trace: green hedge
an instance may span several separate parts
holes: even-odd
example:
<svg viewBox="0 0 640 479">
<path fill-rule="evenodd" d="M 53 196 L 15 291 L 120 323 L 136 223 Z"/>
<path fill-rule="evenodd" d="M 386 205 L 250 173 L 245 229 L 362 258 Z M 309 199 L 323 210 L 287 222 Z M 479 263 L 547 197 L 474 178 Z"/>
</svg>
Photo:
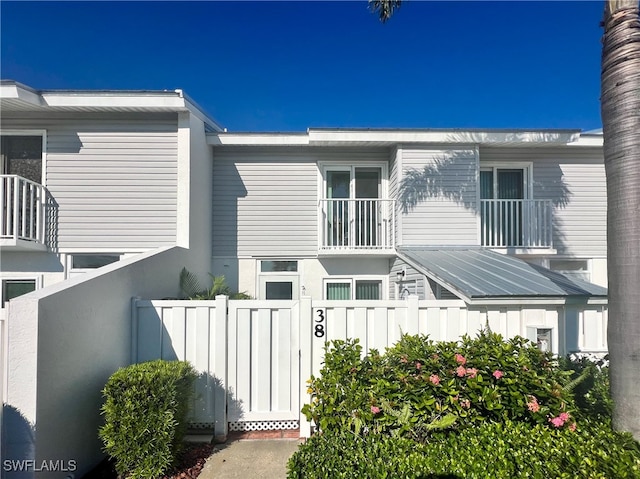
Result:
<svg viewBox="0 0 640 479">
<path fill-rule="evenodd" d="M 584 424 L 574 432 L 567 428 L 559 429 L 519 422 L 506 421 L 505 423 L 483 423 L 457 431 L 435 432 L 425 444 L 401 437 L 376 434 L 358 435 L 348 432 L 331 432 L 313 436 L 293 455 L 288 464 L 288 479 L 380 479 L 399 478 L 408 479 L 449 478 L 484 479 L 489 477 L 497 479 L 527 478 L 536 479 L 564 478 L 569 479 L 623 479 L 640 478 L 640 451 L 637 444 L 630 436 L 614 432 L 608 426 Z"/>
<path fill-rule="evenodd" d="M 103 391 L 105 402 L 101 410 L 105 418 L 105 425 L 98 431 L 105 450 L 115 461 L 116 469 L 119 475 L 134 478 L 151 478 L 159 476 L 168 470 L 174 462 L 186 430 L 186 416 L 196 374 L 189 362 L 156 360 L 119 369 L 109 379 Z"/>
</svg>

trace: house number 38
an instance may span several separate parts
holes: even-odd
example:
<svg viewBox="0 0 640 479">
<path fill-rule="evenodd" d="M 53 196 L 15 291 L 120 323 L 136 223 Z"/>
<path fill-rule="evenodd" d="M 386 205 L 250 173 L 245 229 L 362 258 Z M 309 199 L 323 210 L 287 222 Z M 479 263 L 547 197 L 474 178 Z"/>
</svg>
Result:
<svg viewBox="0 0 640 479">
<path fill-rule="evenodd" d="M 325 313 L 324 309 L 317 309 L 316 314 L 314 330 L 314 334 L 316 338 L 321 338 L 325 336 L 325 329 L 324 325 L 325 319 Z"/>
</svg>

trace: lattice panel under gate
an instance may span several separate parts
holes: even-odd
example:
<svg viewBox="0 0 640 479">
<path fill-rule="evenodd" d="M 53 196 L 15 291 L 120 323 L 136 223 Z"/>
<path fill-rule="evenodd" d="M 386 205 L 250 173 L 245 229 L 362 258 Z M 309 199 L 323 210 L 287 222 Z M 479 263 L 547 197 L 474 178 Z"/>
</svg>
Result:
<svg viewBox="0 0 640 479">
<path fill-rule="evenodd" d="M 235 432 L 238 431 L 259 431 L 282 430 L 294 430 L 299 428 L 299 421 L 295 420 L 282 420 L 280 421 L 256 421 L 234 422 L 229 422 L 229 431 Z"/>
</svg>

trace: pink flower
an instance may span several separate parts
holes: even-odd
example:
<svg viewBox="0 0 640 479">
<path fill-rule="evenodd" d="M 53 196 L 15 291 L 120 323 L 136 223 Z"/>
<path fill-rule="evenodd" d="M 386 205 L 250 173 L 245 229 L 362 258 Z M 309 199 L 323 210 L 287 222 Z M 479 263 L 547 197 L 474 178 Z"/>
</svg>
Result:
<svg viewBox="0 0 640 479">
<path fill-rule="evenodd" d="M 531 396 L 531 398 L 530 402 L 527 402 L 527 406 L 529 411 L 533 412 L 537 412 L 540 410 L 540 406 L 537 400 L 538 399 L 533 396 Z"/>
<path fill-rule="evenodd" d="M 466 362 L 466 358 L 460 354 L 456 352 L 455 357 L 456 362 L 460 364 L 460 365 L 464 365 Z"/>
<path fill-rule="evenodd" d="M 574 432 L 576 429 L 577 425 L 574 421 L 574 423 L 570 424 L 568 428 L 570 431 Z"/>
<path fill-rule="evenodd" d="M 549 419 L 549 421 L 557 428 L 559 428 L 563 426 L 565 421 L 559 416 Z"/>
<path fill-rule="evenodd" d="M 497 379 L 503 378 L 504 374 L 502 371 L 498 370 L 497 370 L 493 372 L 493 376 Z"/>
<path fill-rule="evenodd" d="M 456 373 L 458 377 L 463 377 L 465 376 L 467 371 L 466 370 L 463 366 L 458 366 L 456 370 Z"/>
<path fill-rule="evenodd" d="M 416 362 L 416 364 L 415 365 L 418 370 L 420 370 L 422 366 L 420 362 Z"/>
<path fill-rule="evenodd" d="M 478 370 L 475 368 L 467 368 L 467 370 L 466 371 L 469 376 L 469 377 L 474 378 L 476 377 Z"/>
<path fill-rule="evenodd" d="M 570 419 L 570 414 L 566 412 L 561 412 L 558 417 L 564 422 L 568 421 L 569 417 Z"/>
<path fill-rule="evenodd" d="M 436 386 L 440 384 L 440 380 L 439 376 L 435 374 L 431 374 L 429 378 L 429 381 Z"/>
<path fill-rule="evenodd" d="M 371 412 L 375 415 L 380 413 L 381 411 L 381 409 L 379 407 L 375 406 L 371 406 Z"/>
<path fill-rule="evenodd" d="M 460 401 L 460 405 L 464 408 L 469 408 L 471 404 L 469 399 L 463 399 L 461 400 Z"/>
</svg>

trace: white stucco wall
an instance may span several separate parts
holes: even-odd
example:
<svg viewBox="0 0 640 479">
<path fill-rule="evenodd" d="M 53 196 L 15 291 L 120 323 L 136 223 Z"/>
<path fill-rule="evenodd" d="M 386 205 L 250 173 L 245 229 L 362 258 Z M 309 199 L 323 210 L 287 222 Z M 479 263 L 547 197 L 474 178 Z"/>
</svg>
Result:
<svg viewBox="0 0 640 479">
<path fill-rule="evenodd" d="M 98 463 L 103 456 L 97 430 L 102 423 L 100 412 L 102 401 L 101 391 L 110 375 L 118 368 L 130 364 L 131 352 L 131 297 L 158 298 L 177 296 L 178 274 L 182 267 L 198 268 L 185 249 L 172 246 L 123 260 L 95 271 L 26 295 L 11 302 L 8 313 L 8 357 L 6 403 L 3 418 L 3 459 L 34 459 L 37 463 L 44 460 L 76 461 L 75 477 L 80 477 Z M 63 478 L 70 472 L 58 471 L 46 473 L 40 472 L 37 477 Z"/>
</svg>

